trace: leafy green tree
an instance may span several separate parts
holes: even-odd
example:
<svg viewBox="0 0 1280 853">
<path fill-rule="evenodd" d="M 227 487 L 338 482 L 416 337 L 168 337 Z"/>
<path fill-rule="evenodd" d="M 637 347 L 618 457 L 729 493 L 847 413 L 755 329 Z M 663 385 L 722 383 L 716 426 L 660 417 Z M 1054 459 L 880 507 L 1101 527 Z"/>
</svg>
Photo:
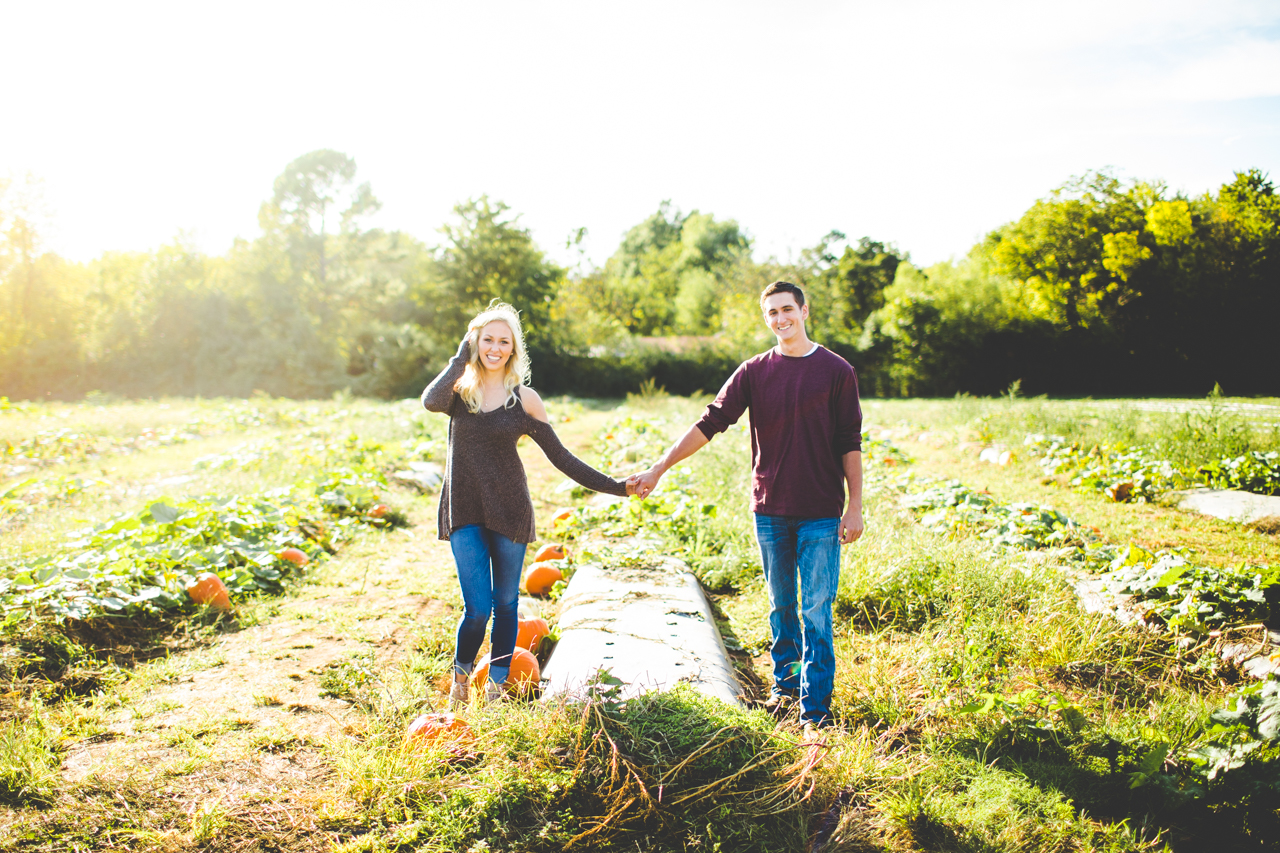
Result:
<svg viewBox="0 0 1280 853">
<path fill-rule="evenodd" d="M 1144 258 L 1135 233 L 1144 226 L 1143 215 L 1132 194 L 1125 194 L 1118 179 L 1103 172 L 1093 172 L 1055 189 L 1049 197 L 1037 201 L 1020 219 L 992 233 L 987 239 L 987 249 L 996 264 L 996 272 L 1023 281 L 1040 297 L 1047 309 L 1074 332 L 1093 322 L 1107 320 L 1117 307 L 1135 296 L 1125 284 L 1132 266 Z"/>
<path fill-rule="evenodd" d="M 551 327 L 555 330 L 554 345 L 558 350 L 577 355 L 584 355 L 593 351 L 620 349 L 630 337 L 626 326 L 610 309 L 606 301 L 605 273 L 601 269 L 580 270 L 576 274 L 569 276 L 560 283 L 551 307 Z"/>
<path fill-rule="evenodd" d="M 369 183 L 355 185 L 356 163 L 349 155 L 329 149 L 320 149 L 301 156 L 290 163 L 275 181 L 272 199 L 262 205 L 258 219 L 264 232 L 281 231 L 287 237 L 294 264 L 298 271 L 311 275 L 322 285 L 328 280 L 330 261 L 327 243 L 331 225 L 336 224 L 338 234 L 349 234 L 356 230 L 359 219 L 377 211 L 381 205 L 373 194 Z"/>
<path fill-rule="evenodd" d="M 1273 269 L 1276 261 L 1274 251 L 1280 242 L 1280 198 L 1273 183 L 1259 170 L 1254 169 L 1235 174 L 1235 179 L 1221 188 L 1218 199 L 1221 216 L 1232 232 L 1229 240 L 1233 248 L 1239 251 L 1254 271 L 1264 267 Z"/>
<path fill-rule="evenodd" d="M 84 303 L 85 281 L 81 269 L 44 250 L 38 224 L 42 217 L 39 184 L 28 175 L 18 180 L 0 180 L 0 395 L 19 397 L 72 396 L 84 390 L 82 324 L 86 312 Z"/>
<path fill-rule="evenodd" d="M 686 217 L 677 209 L 672 208 L 670 200 L 663 200 L 656 212 L 629 230 L 624 236 L 618 249 L 609 261 L 613 274 L 623 278 L 635 277 L 640 271 L 641 258 L 663 250 L 675 243 L 679 242 Z"/>
<path fill-rule="evenodd" d="M 939 379 L 937 369 L 942 361 L 944 321 L 936 299 L 928 295 L 904 294 L 891 299 L 867 319 L 860 349 L 878 369 L 872 385 L 876 393 L 886 396 L 909 396 L 934 393 Z"/>
<path fill-rule="evenodd" d="M 635 334 L 708 334 L 720 328 L 720 306 L 731 289 L 729 273 L 750 252 L 750 241 L 734 220 L 720 220 L 696 210 L 685 216 L 665 200 L 656 212 L 628 231 L 616 253 L 606 263 L 604 275 L 598 286 L 597 299 L 615 319 Z"/>
<path fill-rule="evenodd" d="M 260 207 L 259 220 L 264 234 L 252 243 L 238 243 L 228 255 L 232 277 L 240 282 L 242 304 L 255 323 L 253 351 L 238 358 L 242 376 L 257 376 L 255 387 L 278 394 L 311 395 L 327 392 L 344 384 L 359 334 L 382 301 L 374 287 L 380 276 L 368 274 L 380 266 L 388 243 L 382 232 L 362 230 L 362 221 L 380 207 L 368 183 L 356 183 L 356 161 L 341 152 L 323 149 L 300 156 L 288 165 L 274 183 L 272 197 Z"/>
<path fill-rule="evenodd" d="M 1192 236 L 1162 253 L 1162 264 L 1154 269 L 1170 283 L 1168 295 L 1147 313 L 1173 318 L 1167 330 L 1187 342 L 1181 349 L 1187 376 L 1205 389 L 1218 382 L 1231 393 L 1276 393 L 1275 350 L 1276 318 L 1280 316 L 1280 196 L 1267 176 L 1257 169 L 1236 173 L 1234 179 L 1221 187 L 1215 198 L 1204 198 L 1191 205 Z"/>
<path fill-rule="evenodd" d="M 750 249 L 750 242 L 735 220 L 717 221 L 712 214 L 704 214 L 695 210 L 684 219 L 679 235 L 681 252 L 678 263 L 682 269 L 698 269 L 712 271 L 735 260 Z"/>
<path fill-rule="evenodd" d="M 843 232 L 832 230 L 815 246 L 802 252 L 799 276 L 819 310 L 813 311 L 811 322 L 815 335 L 829 345 L 848 350 L 860 339 L 867 317 L 885 304 L 884 291 L 893 284 L 900 265 L 907 259 L 891 246 L 864 236 L 854 245 L 847 244 L 836 254 L 838 245 L 848 240 Z"/>
<path fill-rule="evenodd" d="M 446 240 L 436 251 L 431 262 L 430 283 L 420 296 L 429 324 L 456 341 L 461 335 L 468 319 L 495 299 L 509 302 L 520 311 L 530 347 L 548 346 L 552 337 L 549 327 L 550 309 L 557 284 L 565 272 L 548 260 L 526 229 L 520 227 L 506 204 L 481 196 L 454 207 L 455 220 L 441 228 Z"/>
<path fill-rule="evenodd" d="M 740 359 L 772 343 L 759 315 L 758 293 L 772 279 L 796 280 L 811 294 L 811 334 L 855 363 L 866 392 L 885 394 L 994 393 L 1020 378 L 1027 393 L 1201 394 L 1218 382 L 1230 393 L 1275 393 L 1275 318 L 1280 316 L 1280 197 L 1264 172 L 1243 171 L 1215 191 L 1193 197 L 1172 194 L 1159 182 L 1121 182 L 1099 171 L 1068 182 L 980 242 L 965 258 L 919 270 L 891 244 L 831 232 L 793 263 L 752 259 L 749 239 L 734 221 L 663 205 L 627 233 L 603 269 L 577 264 L 571 274 L 551 263 L 505 204 L 482 197 L 458 205 L 438 247 L 363 224 L 378 204 L 367 184 L 357 182 L 354 160 L 336 151 L 315 151 L 288 164 L 260 210 L 261 236 L 236 242 L 221 256 L 204 255 L 181 237 L 153 252 L 110 252 L 89 263 L 68 263 L 42 247 L 39 205 L 30 182 L 0 182 L 0 396 L 71 397 L 93 387 L 128 394 L 246 395 L 257 389 L 280 395 L 319 397 L 342 387 L 379 396 L 414 395 L 452 353 L 467 318 L 497 297 L 523 310 L 543 390 L 622 394 L 649 378 L 674 390 L 712 389 Z M 712 342 L 680 352 L 632 343 L 633 335 L 713 335 Z"/>
<path fill-rule="evenodd" d="M 1158 201 L 1152 204 L 1146 215 L 1146 226 L 1159 246 L 1180 246 L 1188 242 L 1194 235 L 1194 228 L 1190 204 L 1186 200 L 1177 199 L 1170 201 Z"/>
</svg>

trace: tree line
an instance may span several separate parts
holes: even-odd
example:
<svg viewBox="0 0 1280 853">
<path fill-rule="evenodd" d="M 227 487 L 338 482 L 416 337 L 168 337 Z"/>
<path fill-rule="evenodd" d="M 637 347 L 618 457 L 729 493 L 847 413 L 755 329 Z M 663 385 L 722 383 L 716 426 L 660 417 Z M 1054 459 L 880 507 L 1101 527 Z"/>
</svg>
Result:
<svg viewBox="0 0 1280 853">
<path fill-rule="evenodd" d="M 539 390 L 616 397 L 649 382 L 679 393 L 715 390 L 741 359 L 770 345 L 756 302 L 763 285 L 780 277 L 804 286 L 811 299 L 810 335 L 856 365 L 866 395 L 998 394 L 1016 380 L 1027 394 L 1205 394 L 1217 383 L 1229 394 L 1279 394 L 1276 323 L 1280 315 L 1280 196 L 1260 170 L 1242 171 L 1216 191 L 1192 198 L 1154 182 L 1121 180 L 1103 171 L 1070 180 L 977 243 L 965 257 L 921 268 L 893 244 L 831 231 L 789 263 L 753 258 L 750 238 L 737 222 L 665 204 L 627 232 L 603 267 L 555 265 L 505 204 L 485 196 L 459 203 L 435 241 L 366 226 L 379 201 L 346 154 L 320 149 L 289 163 L 260 207 L 258 237 L 238 240 L 220 257 L 202 253 L 180 238 L 154 252 L 109 252 L 88 263 L 72 263 L 44 249 L 18 185 L 0 183 L 0 394 L 15 399 L 75 399 L 91 391 L 127 396 L 326 396 L 338 390 L 386 398 L 414 396 L 451 355 L 469 317 L 495 297 L 522 309 Z"/>
</svg>

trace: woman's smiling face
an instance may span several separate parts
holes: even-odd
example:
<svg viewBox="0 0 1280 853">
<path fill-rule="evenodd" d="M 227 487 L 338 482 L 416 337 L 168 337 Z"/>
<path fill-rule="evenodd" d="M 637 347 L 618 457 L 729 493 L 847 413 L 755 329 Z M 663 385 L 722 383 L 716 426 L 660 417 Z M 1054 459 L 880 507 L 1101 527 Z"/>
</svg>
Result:
<svg viewBox="0 0 1280 853">
<path fill-rule="evenodd" d="M 486 370 L 501 372 L 512 356 L 514 345 L 514 337 L 508 323 L 496 319 L 479 329 L 477 344 L 480 365 Z"/>
</svg>

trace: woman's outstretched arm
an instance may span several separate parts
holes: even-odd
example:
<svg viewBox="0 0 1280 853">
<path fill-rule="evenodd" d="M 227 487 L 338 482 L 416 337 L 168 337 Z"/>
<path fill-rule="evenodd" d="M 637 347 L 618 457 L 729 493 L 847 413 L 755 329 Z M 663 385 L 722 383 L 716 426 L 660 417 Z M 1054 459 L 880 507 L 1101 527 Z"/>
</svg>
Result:
<svg viewBox="0 0 1280 853">
<path fill-rule="evenodd" d="M 564 474 L 589 489 L 622 497 L 630 494 L 626 481 L 616 480 L 590 466 L 577 457 L 564 446 L 549 423 L 543 403 L 536 393 L 522 386 L 520 390 L 521 401 L 529 420 L 527 433 L 540 447 L 551 463 Z"/>
<path fill-rule="evenodd" d="M 469 333 L 463 340 L 456 354 L 441 373 L 425 388 L 421 396 L 421 400 L 426 410 L 434 412 L 449 413 L 454 397 L 454 386 L 462 375 L 469 360 L 471 349 Z"/>
</svg>

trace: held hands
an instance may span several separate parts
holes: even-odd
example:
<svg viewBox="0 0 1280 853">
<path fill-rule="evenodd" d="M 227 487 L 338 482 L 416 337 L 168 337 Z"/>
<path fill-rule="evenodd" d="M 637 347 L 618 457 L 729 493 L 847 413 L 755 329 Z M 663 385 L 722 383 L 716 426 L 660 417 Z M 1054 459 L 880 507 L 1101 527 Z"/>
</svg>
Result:
<svg viewBox="0 0 1280 853">
<path fill-rule="evenodd" d="M 661 476 L 656 470 L 652 469 L 634 474 L 627 479 L 628 494 L 637 496 L 642 499 L 647 498 L 656 486 Z"/>
<path fill-rule="evenodd" d="M 839 540 L 841 545 L 850 544 L 858 540 L 865 530 L 860 506 L 851 505 L 841 518 L 839 530 Z"/>
</svg>

